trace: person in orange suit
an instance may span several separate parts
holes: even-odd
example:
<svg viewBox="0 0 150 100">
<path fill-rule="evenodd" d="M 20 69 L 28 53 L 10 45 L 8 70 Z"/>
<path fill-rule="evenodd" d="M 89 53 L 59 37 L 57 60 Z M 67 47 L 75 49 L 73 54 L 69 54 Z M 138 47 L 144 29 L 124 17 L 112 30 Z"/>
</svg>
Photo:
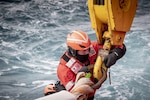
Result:
<svg viewBox="0 0 150 100">
<path fill-rule="evenodd" d="M 57 69 L 57 75 L 59 79 L 59 82 L 52 88 L 56 90 L 55 92 L 57 92 L 62 90 L 66 90 L 72 92 L 72 89 L 76 90 L 75 88 L 77 81 L 76 83 L 78 73 L 81 72 L 87 73 L 88 72 L 93 73 L 93 69 L 88 70 L 87 66 L 95 64 L 97 56 L 98 56 L 98 51 L 99 49 L 103 49 L 103 45 L 98 44 L 98 42 L 96 41 L 91 41 L 87 34 L 85 32 L 78 30 L 74 31 L 71 32 L 71 33 L 67 35 L 67 39 L 66 43 L 68 48 L 61 57 L 60 60 L 60 62 Z M 116 63 L 116 61 L 124 56 L 126 52 L 126 47 L 123 43 L 123 45 L 117 46 L 112 46 L 110 52 L 109 50 L 109 54 L 106 56 L 105 57 L 103 61 L 104 62 L 106 67 L 109 68 Z M 87 95 L 87 100 L 93 100 L 96 89 L 92 90 L 91 91 L 89 87 L 89 93 L 88 90 L 85 91 L 88 93 L 84 93 Z M 91 74 L 90 81 L 88 80 L 89 83 L 91 81 L 92 84 L 94 84 L 97 82 L 94 78 Z M 77 90 L 88 89 L 88 87 L 81 86 L 81 88 Z M 54 92 L 46 91 L 45 94 L 51 93 L 55 93 Z M 87 82 L 85 82 L 86 84 L 87 86 Z M 82 82 L 82 81 L 83 80 L 79 81 Z M 51 84 L 50 86 L 52 86 Z"/>
</svg>

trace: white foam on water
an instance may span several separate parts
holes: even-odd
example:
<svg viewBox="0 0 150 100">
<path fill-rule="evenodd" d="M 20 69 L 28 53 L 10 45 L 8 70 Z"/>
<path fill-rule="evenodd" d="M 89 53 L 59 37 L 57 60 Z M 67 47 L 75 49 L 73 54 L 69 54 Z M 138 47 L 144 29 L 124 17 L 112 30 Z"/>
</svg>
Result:
<svg viewBox="0 0 150 100">
<path fill-rule="evenodd" d="M 10 99 L 12 97 L 8 96 L 0 96 L 0 98 Z"/>
<path fill-rule="evenodd" d="M 145 30 L 150 29 L 150 22 L 149 24 L 150 15 L 148 14 L 144 15 L 135 17 L 132 25 L 131 30 L 137 31 L 140 30 Z"/>
<path fill-rule="evenodd" d="M 36 89 L 47 85 L 52 83 L 53 84 L 57 83 L 56 82 L 56 80 L 36 80 L 38 81 L 33 81 L 32 84 L 37 86 L 32 89 Z"/>
<path fill-rule="evenodd" d="M 15 86 L 24 87 L 28 85 L 25 83 L 18 83 L 16 84 L 12 84 Z"/>
</svg>

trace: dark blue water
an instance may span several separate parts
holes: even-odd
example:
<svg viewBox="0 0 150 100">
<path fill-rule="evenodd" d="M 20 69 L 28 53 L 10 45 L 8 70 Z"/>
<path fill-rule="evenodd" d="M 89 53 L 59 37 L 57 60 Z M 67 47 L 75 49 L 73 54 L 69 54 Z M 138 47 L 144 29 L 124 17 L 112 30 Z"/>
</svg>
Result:
<svg viewBox="0 0 150 100">
<path fill-rule="evenodd" d="M 60 57 L 66 48 L 66 36 L 70 31 L 79 29 L 87 32 L 92 40 L 96 40 L 94 31 L 91 27 L 90 19 L 89 18 L 87 4 L 87 0 L 1 0 L 0 3 L 0 100 L 32 100 L 39 97 L 43 96 L 43 90 L 45 86 L 53 80 L 57 80 L 56 73 L 56 69 L 59 62 Z M 150 4 L 149 0 L 139 0 L 137 12 L 130 32 L 127 33 L 125 39 L 125 43 L 127 47 L 127 52 L 125 56 L 120 60 L 111 68 L 111 72 L 112 84 L 110 85 L 108 80 L 104 83 L 101 89 L 96 92 L 95 100 L 101 100 L 99 99 L 108 100 L 150 100 L 150 59 L 150 8 Z"/>
</svg>

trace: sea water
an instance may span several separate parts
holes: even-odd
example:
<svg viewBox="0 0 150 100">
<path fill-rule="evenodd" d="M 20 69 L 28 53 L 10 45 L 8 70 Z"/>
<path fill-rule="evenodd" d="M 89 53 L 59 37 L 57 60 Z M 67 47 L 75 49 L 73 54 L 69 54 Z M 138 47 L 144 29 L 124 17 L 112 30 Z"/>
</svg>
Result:
<svg viewBox="0 0 150 100">
<path fill-rule="evenodd" d="M 96 40 L 95 31 L 92 29 L 87 6 L 87 0 L 1 0 L 0 3 L 0 100 L 33 100 L 42 96 L 43 96 L 43 90 L 46 85 L 54 81 L 58 80 L 56 72 L 60 57 L 67 48 L 66 45 L 66 35 L 74 30 L 81 30 L 86 32 L 92 40 Z M 150 37 L 150 4 L 149 0 L 139 0 L 137 11 L 130 31 L 126 34 L 124 42 L 127 48 L 127 51 L 124 57 L 111 67 L 111 86 L 108 79 L 99 90 L 97 90 L 94 100 L 150 100 Z"/>
</svg>

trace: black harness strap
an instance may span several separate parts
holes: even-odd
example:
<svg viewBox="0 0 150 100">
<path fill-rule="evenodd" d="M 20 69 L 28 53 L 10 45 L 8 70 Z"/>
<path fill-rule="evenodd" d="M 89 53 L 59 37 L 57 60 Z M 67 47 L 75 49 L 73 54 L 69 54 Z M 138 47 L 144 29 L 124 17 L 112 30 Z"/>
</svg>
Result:
<svg viewBox="0 0 150 100">
<path fill-rule="evenodd" d="M 62 57 L 67 63 L 70 59 L 65 53 Z"/>
</svg>

